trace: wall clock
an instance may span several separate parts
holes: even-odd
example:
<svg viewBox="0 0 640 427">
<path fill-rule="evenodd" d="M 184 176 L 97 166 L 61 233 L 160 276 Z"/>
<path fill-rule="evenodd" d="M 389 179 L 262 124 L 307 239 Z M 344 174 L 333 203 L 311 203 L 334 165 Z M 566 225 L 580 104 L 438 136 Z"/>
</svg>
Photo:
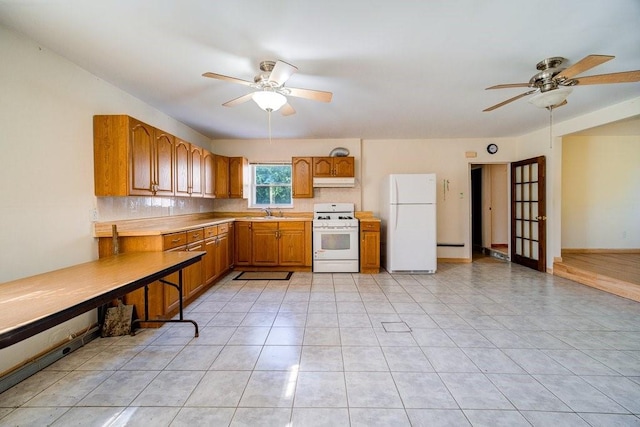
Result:
<svg viewBox="0 0 640 427">
<path fill-rule="evenodd" d="M 497 153 L 498 149 L 498 147 L 496 144 L 492 143 L 487 146 L 487 149 L 488 153 L 493 154 Z"/>
</svg>

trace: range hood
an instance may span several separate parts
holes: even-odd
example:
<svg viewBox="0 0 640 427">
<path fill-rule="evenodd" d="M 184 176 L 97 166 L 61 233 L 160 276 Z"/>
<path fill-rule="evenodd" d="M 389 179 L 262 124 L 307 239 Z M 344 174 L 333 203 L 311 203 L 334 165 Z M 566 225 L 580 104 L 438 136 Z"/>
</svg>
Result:
<svg viewBox="0 0 640 427">
<path fill-rule="evenodd" d="M 355 185 L 355 177 L 313 177 L 313 187 L 323 187 L 327 188 L 331 187 L 336 188 L 353 188 Z"/>
</svg>

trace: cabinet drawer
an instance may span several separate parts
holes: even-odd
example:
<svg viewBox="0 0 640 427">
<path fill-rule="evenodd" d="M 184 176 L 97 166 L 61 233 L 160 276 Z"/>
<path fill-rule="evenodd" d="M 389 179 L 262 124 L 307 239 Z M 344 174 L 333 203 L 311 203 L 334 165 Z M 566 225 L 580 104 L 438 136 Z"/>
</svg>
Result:
<svg viewBox="0 0 640 427">
<path fill-rule="evenodd" d="M 228 233 L 229 229 L 229 224 L 227 223 L 222 223 L 224 224 L 220 224 L 217 226 L 218 230 L 218 234 L 221 234 Z"/>
<path fill-rule="evenodd" d="M 305 227 L 305 223 L 302 221 L 283 221 L 278 223 L 279 225 L 279 229 L 282 230 L 297 230 L 304 231 Z"/>
<path fill-rule="evenodd" d="M 277 230 L 278 228 L 278 222 L 272 221 L 255 221 L 251 223 L 251 226 L 253 230 Z"/>
<path fill-rule="evenodd" d="M 199 229 L 195 229 L 187 231 L 187 243 L 190 243 L 200 241 L 204 239 L 204 228 L 197 228 Z"/>
<path fill-rule="evenodd" d="M 179 246 L 185 245 L 187 242 L 187 237 L 186 232 L 177 232 L 179 233 L 174 233 L 163 235 L 163 246 L 164 250 L 167 250 L 175 248 Z"/>
<path fill-rule="evenodd" d="M 210 238 L 216 236 L 218 233 L 218 226 L 209 226 L 204 228 L 204 237 L 206 238 Z"/>
<path fill-rule="evenodd" d="M 374 221 L 366 221 L 364 222 L 360 222 L 360 230 L 363 231 L 380 231 L 380 222 Z"/>
</svg>

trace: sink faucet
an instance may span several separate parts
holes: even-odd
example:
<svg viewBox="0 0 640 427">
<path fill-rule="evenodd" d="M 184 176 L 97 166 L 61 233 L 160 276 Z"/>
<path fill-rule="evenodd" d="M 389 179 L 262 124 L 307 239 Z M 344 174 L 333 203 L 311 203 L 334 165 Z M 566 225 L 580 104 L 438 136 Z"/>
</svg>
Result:
<svg viewBox="0 0 640 427">
<path fill-rule="evenodd" d="M 271 209 L 269 208 L 263 208 L 262 210 L 265 212 L 266 216 L 271 217 L 272 215 Z"/>
</svg>

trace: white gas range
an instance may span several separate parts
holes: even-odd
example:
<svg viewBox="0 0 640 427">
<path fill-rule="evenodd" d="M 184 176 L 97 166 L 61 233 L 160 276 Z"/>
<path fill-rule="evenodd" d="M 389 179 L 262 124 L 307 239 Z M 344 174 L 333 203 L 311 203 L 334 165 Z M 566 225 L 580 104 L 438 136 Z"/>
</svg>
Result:
<svg viewBox="0 0 640 427">
<path fill-rule="evenodd" d="M 355 205 L 351 203 L 323 203 L 314 205 L 313 232 L 313 272 L 359 272 L 359 244 L 358 240 L 359 228 L 359 223 L 354 214 Z"/>
</svg>

